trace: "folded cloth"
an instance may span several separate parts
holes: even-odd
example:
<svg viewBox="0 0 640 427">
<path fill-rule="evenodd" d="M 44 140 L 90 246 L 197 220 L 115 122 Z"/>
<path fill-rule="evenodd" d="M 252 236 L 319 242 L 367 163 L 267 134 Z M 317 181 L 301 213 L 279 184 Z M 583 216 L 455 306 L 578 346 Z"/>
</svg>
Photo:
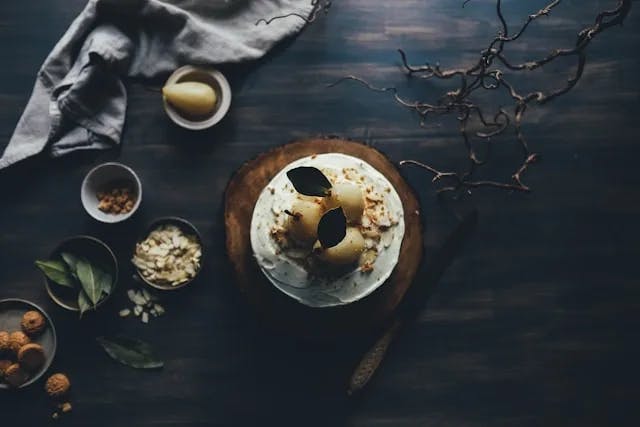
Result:
<svg viewBox="0 0 640 427">
<path fill-rule="evenodd" d="M 184 64 L 205 65 L 245 61 L 261 57 L 280 40 L 296 33 L 306 22 L 295 15 L 276 20 L 267 25 L 258 20 L 294 13 L 304 17 L 310 15 L 314 3 L 310 0 L 89 0 L 87 5 L 54 48 L 39 71 L 31 97 L 0 161 L 0 169 L 41 152 L 49 146 L 53 157 L 77 150 L 110 148 L 120 143 L 126 113 L 127 93 L 122 79 L 128 77 L 149 78 L 172 71 Z"/>
</svg>

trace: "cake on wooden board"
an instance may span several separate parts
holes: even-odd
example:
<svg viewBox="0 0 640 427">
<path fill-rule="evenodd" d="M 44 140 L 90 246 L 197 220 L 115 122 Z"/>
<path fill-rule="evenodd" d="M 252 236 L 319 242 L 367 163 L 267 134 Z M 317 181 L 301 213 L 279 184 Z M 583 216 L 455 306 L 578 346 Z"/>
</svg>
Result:
<svg viewBox="0 0 640 427">
<path fill-rule="evenodd" d="M 229 183 L 225 196 L 225 219 L 227 252 L 235 273 L 237 285 L 259 312 L 276 327 L 286 332 L 310 337 L 340 335 L 356 332 L 378 325 L 390 316 L 411 284 L 422 259 L 423 249 L 421 216 L 417 199 L 394 165 L 379 151 L 367 145 L 347 140 L 315 138 L 284 145 L 261 155 L 238 170 Z M 354 294 L 332 292 L 341 287 L 331 287 L 328 278 L 320 285 L 324 288 L 314 288 L 311 282 L 285 292 L 282 287 L 278 287 L 264 270 L 269 261 L 260 260 L 260 241 L 267 244 L 275 254 L 279 245 L 273 235 L 274 226 L 286 226 L 288 214 L 283 214 L 284 203 L 293 205 L 293 201 L 299 197 L 289 187 L 285 190 L 294 195 L 271 200 L 277 191 L 269 187 L 279 175 L 284 180 L 275 180 L 282 191 L 286 184 L 286 171 L 294 167 L 315 165 L 327 172 L 334 185 L 350 180 L 338 175 L 360 165 L 364 179 L 352 172 L 351 180 L 367 179 L 379 175 L 377 190 L 385 192 L 388 185 L 392 190 L 387 194 L 391 208 L 387 220 L 396 222 L 392 225 L 382 220 L 387 230 L 393 230 L 391 242 L 397 241 L 397 249 L 392 249 L 387 237 L 377 247 L 388 258 L 386 263 L 376 258 L 371 272 L 361 261 L 362 255 L 349 271 L 361 278 L 371 277 L 362 281 L 364 293 L 360 290 Z M 301 303 L 301 294 L 332 288 L 328 298 L 316 299 L 317 304 Z M 272 226 L 263 233 L 257 233 L 257 225 L 261 223 L 259 218 L 253 221 L 255 212 L 260 217 L 260 211 Z M 352 221 L 354 216 L 348 207 L 342 210 L 347 214 L 350 229 L 357 228 L 362 233 L 366 231 L 361 222 Z M 275 211 L 266 216 L 264 206 L 275 206 Z M 392 200 L 400 202 L 394 209 Z M 283 215 L 280 223 L 274 219 Z M 266 227 L 267 222 L 263 220 L 261 227 Z M 381 269 L 376 272 L 375 264 Z M 343 276 L 327 275 L 334 278 Z"/>
</svg>

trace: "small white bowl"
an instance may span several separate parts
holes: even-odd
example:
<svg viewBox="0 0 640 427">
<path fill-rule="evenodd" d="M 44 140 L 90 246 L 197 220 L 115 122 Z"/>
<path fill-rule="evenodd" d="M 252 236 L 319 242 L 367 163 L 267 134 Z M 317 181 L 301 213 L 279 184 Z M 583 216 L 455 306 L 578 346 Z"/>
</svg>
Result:
<svg viewBox="0 0 640 427">
<path fill-rule="evenodd" d="M 81 190 L 81 199 L 83 206 L 88 214 L 98 221 L 105 223 L 117 223 L 125 220 L 132 216 L 139 207 L 142 197 L 142 185 L 136 173 L 130 168 L 122 164 L 113 162 L 109 162 L 97 166 L 88 172 L 82 183 Z M 116 214 L 106 213 L 98 209 L 99 199 L 98 201 L 97 193 L 104 190 L 110 183 L 120 181 L 129 182 L 136 196 L 136 200 L 131 211 L 121 214 Z"/>
<path fill-rule="evenodd" d="M 182 82 L 200 82 L 211 86 L 216 94 L 216 103 L 212 113 L 202 118 L 187 117 L 176 110 L 163 96 L 163 103 L 165 111 L 174 123 L 184 128 L 192 130 L 200 130 L 208 128 L 220 122 L 229 110 L 232 98 L 230 85 L 224 75 L 215 69 L 196 67 L 187 65 L 176 70 L 166 81 L 165 85 L 174 84 Z"/>
</svg>

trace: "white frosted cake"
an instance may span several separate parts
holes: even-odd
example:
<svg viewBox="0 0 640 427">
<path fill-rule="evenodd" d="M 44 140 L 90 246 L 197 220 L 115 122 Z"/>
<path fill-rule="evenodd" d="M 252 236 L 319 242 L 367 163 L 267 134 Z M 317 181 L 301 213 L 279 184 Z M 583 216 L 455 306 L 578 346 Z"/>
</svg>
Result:
<svg viewBox="0 0 640 427">
<path fill-rule="evenodd" d="M 405 228 L 402 201 L 392 185 L 382 174 L 361 159 L 339 153 L 330 153 L 309 156 L 290 163 L 278 173 L 262 191 L 254 208 L 250 232 L 252 249 L 259 267 L 272 284 L 283 292 L 308 306 L 325 307 L 351 303 L 371 293 L 388 279 L 397 263 Z M 300 194 L 300 185 L 294 186 L 291 174 L 301 170 L 314 172 L 326 181 L 330 188 L 320 195 Z M 332 227 L 322 225 L 331 223 Z"/>
</svg>

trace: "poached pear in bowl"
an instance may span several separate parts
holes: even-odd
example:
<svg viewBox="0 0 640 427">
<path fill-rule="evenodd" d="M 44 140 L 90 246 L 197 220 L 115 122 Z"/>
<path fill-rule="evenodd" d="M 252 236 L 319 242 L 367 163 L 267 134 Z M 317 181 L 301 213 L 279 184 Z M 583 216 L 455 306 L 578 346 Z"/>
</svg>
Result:
<svg viewBox="0 0 640 427">
<path fill-rule="evenodd" d="M 228 82 L 222 73 L 214 69 L 185 66 L 175 71 L 169 78 L 162 90 L 164 108 L 168 116 L 177 124 L 182 127 L 193 130 L 199 130 L 208 128 L 216 124 L 225 116 L 229 109 L 231 101 L 231 90 Z"/>
</svg>

